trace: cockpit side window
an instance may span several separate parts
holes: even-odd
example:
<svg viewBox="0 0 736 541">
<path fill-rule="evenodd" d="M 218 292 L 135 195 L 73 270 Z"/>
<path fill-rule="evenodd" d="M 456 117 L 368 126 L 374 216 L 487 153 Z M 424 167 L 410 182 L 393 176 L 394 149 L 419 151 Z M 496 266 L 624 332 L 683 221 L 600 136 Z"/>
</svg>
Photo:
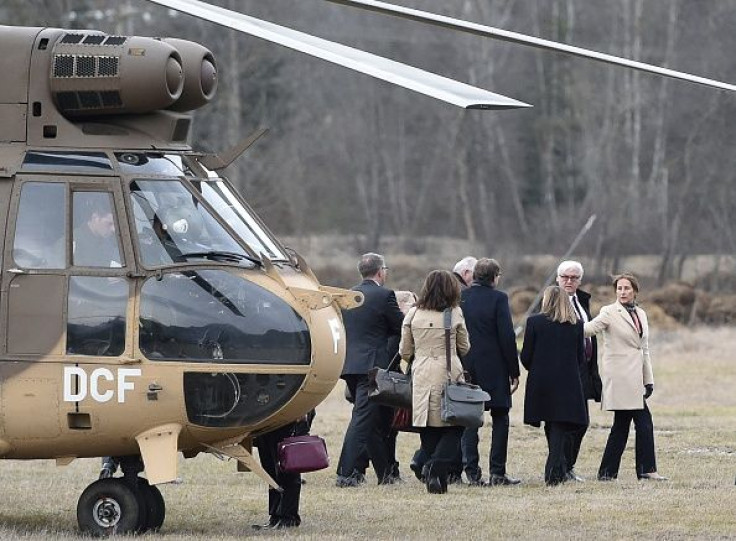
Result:
<svg viewBox="0 0 736 541">
<path fill-rule="evenodd" d="M 61 183 L 43 182 L 26 182 L 22 186 L 12 253 L 15 263 L 22 267 L 34 269 L 61 269 L 66 267 L 66 240 L 65 203 L 66 185 Z"/>
<path fill-rule="evenodd" d="M 73 212 L 72 257 L 74 266 L 103 267 L 123 267 L 124 263 L 121 253 L 118 236 L 118 228 L 116 222 L 111 194 L 107 192 L 80 191 L 74 192 L 72 200 Z"/>
</svg>

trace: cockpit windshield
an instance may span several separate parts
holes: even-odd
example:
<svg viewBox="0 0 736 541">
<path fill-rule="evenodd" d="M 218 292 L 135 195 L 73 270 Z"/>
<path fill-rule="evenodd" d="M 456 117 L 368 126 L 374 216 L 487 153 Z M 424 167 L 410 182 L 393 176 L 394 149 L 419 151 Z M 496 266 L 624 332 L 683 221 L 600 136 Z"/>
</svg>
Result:
<svg viewBox="0 0 736 541">
<path fill-rule="evenodd" d="M 173 263 L 194 262 L 205 259 L 245 264 L 250 267 L 261 262 L 246 252 L 241 246 L 189 190 L 179 180 L 136 180 L 130 184 L 131 197 L 135 226 L 142 262 L 146 266 L 159 266 Z"/>
<path fill-rule="evenodd" d="M 225 182 L 220 179 L 214 179 L 207 181 L 194 181 L 195 188 L 200 191 L 204 199 L 211 205 L 248 245 L 257 254 L 263 254 L 272 260 L 288 260 L 286 256 L 254 216 L 238 199 Z"/>
</svg>

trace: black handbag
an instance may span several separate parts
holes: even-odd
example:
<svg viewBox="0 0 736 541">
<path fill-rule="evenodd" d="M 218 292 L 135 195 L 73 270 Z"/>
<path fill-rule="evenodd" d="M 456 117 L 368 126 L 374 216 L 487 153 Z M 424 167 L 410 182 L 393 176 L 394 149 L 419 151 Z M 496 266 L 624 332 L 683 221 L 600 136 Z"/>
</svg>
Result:
<svg viewBox="0 0 736 541">
<path fill-rule="evenodd" d="M 451 323 L 451 310 L 447 308 L 444 312 L 445 342 L 446 358 L 448 378 L 443 391 L 441 402 L 441 421 L 454 425 L 472 428 L 477 428 L 483 425 L 484 408 L 485 402 L 490 400 L 490 395 L 478 386 L 464 382 L 452 381 L 451 374 L 450 331 Z"/>
<path fill-rule="evenodd" d="M 369 387 L 368 398 L 380 404 L 402 408 L 412 408 L 412 395 L 411 374 L 404 374 L 398 371 L 392 371 L 391 369 L 399 358 L 398 352 L 394 358 L 386 369 L 374 368 L 368 373 L 369 377 Z"/>
</svg>

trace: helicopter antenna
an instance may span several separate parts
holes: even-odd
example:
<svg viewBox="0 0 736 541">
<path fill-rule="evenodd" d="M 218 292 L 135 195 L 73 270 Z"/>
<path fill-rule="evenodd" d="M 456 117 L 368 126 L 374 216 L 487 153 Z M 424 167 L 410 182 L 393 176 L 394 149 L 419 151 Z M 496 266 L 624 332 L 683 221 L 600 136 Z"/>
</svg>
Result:
<svg viewBox="0 0 736 541">
<path fill-rule="evenodd" d="M 147 0 L 259 38 L 264 39 L 397 85 L 467 109 L 510 109 L 532 107 L 529 104 L 432 73 L 376 55 L 258 19 L 246 15 L 197 0 Z"/>
<path fill-rule="evenodd" d="M 560 52 L 609 64 L 622 66 L 641 71 L 660 75 L 729 91 L 736 91 L 736 85 L 723 82 L 682 72 L 587 49 L 484 25 L 374 0 L 325 0 L 332 3 L 349 6 L 425 23 L 458 31 L 546 50 Z"/>
<path fill-rule="evenodd" d="M 219 172 L 227 167 L 264 135 L 269 131 L 268 128 L 261 128 L 233 147 L 219 154 L 208 154 L 204 155 L 199 159 L 200 163 L 210 170 Z"/>
</svg>

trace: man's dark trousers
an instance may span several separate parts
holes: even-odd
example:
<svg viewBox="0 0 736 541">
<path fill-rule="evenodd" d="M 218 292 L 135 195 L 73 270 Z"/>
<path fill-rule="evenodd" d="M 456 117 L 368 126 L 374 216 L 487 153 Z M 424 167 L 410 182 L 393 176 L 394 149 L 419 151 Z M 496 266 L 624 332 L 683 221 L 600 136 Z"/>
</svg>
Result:
<svg viewBox="0 0 736 541">
<path fill-rule="evenodd" d="M 368 399 L 369 385 L 368 376 L 358 375 L 343 375 L 345 380 L 355 400 L 353 413 L 345 435 L 337 470 L 337 474 L 349 478 L 356 470 L 360 471 L 361 457 L 367 452 L 373 465 L 379 484 L 391 473 L 393 464 L 389 464 L 385 442 L 381 430 L 381 405 Z"/>
<path fill-rule="evenodd" d="M 509 408 L 491 408 L 490 412 L 492 421 L 490 459 L 490 474 L 505 475 L 508 450 L 508 443 L 510 422 L 509 417 Z M 476 479 L 480 477 L 479 456 L 478 446 L 479 442 L 478 431 L 477 430 L 465 430 L 462 440 L 464 467 L 469 479 Z"/>
</svg>

